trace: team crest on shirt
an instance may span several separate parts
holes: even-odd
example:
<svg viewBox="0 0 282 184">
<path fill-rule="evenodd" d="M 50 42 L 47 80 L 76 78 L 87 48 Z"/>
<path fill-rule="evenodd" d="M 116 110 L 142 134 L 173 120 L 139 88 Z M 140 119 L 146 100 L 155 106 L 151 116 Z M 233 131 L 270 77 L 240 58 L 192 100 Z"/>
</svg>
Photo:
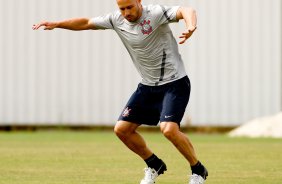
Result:
<svg viewBox="0 0 282 184">
<path fill-rule="evenodd" d="M 152 31 L 152 26 L 149 24 L 151 23 L 150 20 L 144 20 L 140 23 L 141 29 L 141 33 L 142 31 L 143 35 L 147 34 L 148 36 Z"/>
<path fill-rule="evenodd" d="M 122 116 L 124 117 L 128 117 L 130 113 L 131 109 L 130 110 L 127 106 L 126 109 L 123 111 Z"/>
</svg>

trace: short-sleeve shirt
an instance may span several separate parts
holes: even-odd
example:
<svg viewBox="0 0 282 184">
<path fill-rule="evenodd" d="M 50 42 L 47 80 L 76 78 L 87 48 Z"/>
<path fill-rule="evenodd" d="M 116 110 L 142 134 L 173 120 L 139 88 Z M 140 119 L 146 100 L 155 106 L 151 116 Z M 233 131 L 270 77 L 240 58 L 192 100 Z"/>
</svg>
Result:
<svg viewBox="0 0 282 184">
<path fill-rule="evenodd" d="M 175 6 L 170 7 L 159 5 L 149 5 L 147 6 L 143 6 L 142 16 L 135 22 L 130 22 L 123 17 L 119 11 L 102 16 L 92 18 L 91 21 L 95 26 L 96 29 L 111 29 L 115 30 L 125 46 L 130 55 L 133 62 L 142 79 L 141 83 L 145 85 L 154 86 L 162 85 L 179 79 L 187 75 L 186 74 L 182 58 L 179 52 L 177 43 L 168 24 L 177 21 L 176 14 L 179 7 Z"/>
</svg>

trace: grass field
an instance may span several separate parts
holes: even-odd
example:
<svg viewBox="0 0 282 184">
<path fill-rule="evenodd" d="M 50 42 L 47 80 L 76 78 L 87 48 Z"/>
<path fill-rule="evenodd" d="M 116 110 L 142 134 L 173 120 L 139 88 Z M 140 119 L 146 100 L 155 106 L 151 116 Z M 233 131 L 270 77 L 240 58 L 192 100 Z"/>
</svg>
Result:
<svg viewBox="0 0 282 184">
<path fill-rule="evenodd" d="M 113 132 L 85 131 L 78 132 L 70 131 L 39 131 L 37 132 L 0 132 L 0 184 L 134 184 L 138 184 L 143 175 L 144 162 L 128 150 L 115 136 Z M 209 170 L 209 177 L 206 183 L 211 184 L 282 184 L 282 139 L 259 139 L 237 138 L 229 138 L 224 135 L 191 134 L 189 136 L 193 143 L 200 159 L 206 165 Z M 165 138 L 159 133 L 142 132 L 150 147 L 153 148 L 154 152 L 165 161 L 168 167 L 168 171 L 157 179 L 157 184 L 187 184 L 189 169 L 187 164 L 183 158 Z"/>
</svg>

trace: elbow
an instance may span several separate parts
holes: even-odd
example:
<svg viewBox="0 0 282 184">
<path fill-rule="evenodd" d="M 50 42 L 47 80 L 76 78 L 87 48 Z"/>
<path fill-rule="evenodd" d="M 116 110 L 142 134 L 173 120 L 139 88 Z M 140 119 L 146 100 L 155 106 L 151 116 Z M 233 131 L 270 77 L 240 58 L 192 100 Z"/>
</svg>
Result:
<svg viewBox="0 0 282 184">
<path fill-rule="evenodd" d="M 94 24 L 91 19 L 87 19 L 87 26 L 86 26 L 89 31 L 89 29 L 96 30 L 96 26 Z"/>
<path fill-rule="evenodd" d="M 186 10 L 188 13 L 194 15 L 192 16 L 196 16 L 196 10 L 195 9 L 191 7 L 187 7 Z"/>
<path fill-rule="evenodd" d="M 190 19 L 190 25 L 194 26 L 195 28 L 197 25 L 197 19 L 196 10 L 192 8 L 188 7 L 190 8 L 187 8 L 188 13 L 190 16 L 189 15 Z"/>
<path fill-rule="evenodd" d="M 180 7 L 178 13 L 177 12 L 177 17 L 178 21 L 180 19 L 182 19 L 188 16 L 193 17 L 195 18 L 196 16 L 196 10 L 191 7 Z"/>
</svg>

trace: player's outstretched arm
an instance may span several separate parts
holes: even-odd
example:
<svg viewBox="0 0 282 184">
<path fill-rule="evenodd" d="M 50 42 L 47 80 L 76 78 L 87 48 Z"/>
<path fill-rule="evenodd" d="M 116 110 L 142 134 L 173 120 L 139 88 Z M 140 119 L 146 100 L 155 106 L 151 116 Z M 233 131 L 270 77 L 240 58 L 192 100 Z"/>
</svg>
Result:
<svg viewBox="0 0 282 184">
<path fill-rule="evenodd" d="M 42 22 L 38 24 L 34 24 L 32 28 L 34 30 L 36 30 L 40 28 L 40 27 L 44 27 L 44 30 L 53 30 L 54 28 L 58 28 L 71 30 L 76 31 L 92 29 L 95 29 L 95 26 L 91 23 L 90 22 L 88 18 L 75 18 L 71 19 L 58 22 L 47 22 L 49 21 Z"/>
<path fill-rule="evenodd" d="M 181 44 L 185 43 L 186 40 L 191 37 L 194 31 L 196 30 L 197 26 L 197 19 L 196 12 L 193 8 L 187 7 L 180 7 L 177 12 L 176 18 L 178 19 L 176 20 L 184 19 L 184 20 L 186 24 L 186 29 L 179 38 L 182 38 L 182 40 L 178 43 Z"/>
</svg>

